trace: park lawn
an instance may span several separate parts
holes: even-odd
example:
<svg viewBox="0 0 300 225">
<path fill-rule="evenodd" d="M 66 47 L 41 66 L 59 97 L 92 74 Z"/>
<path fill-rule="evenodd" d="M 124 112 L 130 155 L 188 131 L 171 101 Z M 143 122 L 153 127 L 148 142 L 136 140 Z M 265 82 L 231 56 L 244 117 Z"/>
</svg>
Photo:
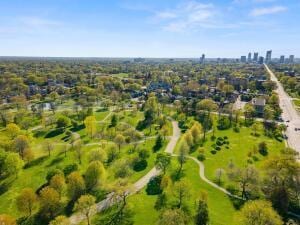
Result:
<svg viewBox="0 0 300 225">
<path fill-rule="evenodd" d="M 238 225 L 234 220 L 234 214 L 236 211 L 231 201 L 228 196 L 216 189 L 207 184 L 199 178 L 199 169 L 197 164 L 191 160 L 188 160 L 184 166 L 184 177 L 189 183 L 191 188 L 189 193 L 190 195 L 189 199 L 187 202 L 189 208 L 193 215 L 195 214 L 196 204 L 196 200 L 198 199 L 200 191 L 204 191 L 207 192 L 208 198 L 209 215 L 210 219 L 210 225 Z M 129 197 L 129 203 L 132 208 L 134 215 L 133 219 L 135 225 L 155 225 L 159 217 L 159 211 L 155 210 L 154 207 L 157 196 L 151 196 L 146 194 L 145 189 L 144 189 L 139 193 Z M 174 168 L 177 166 L 176 159 L 173 159 L 171 163 L 176 165 Z M 190 224 L 193 225 L 193 218 L 191 218 Z"/>
<path fill-rule="evenodd" d="M 212 181 L 215 177 L 215 173 L 216 169 L 220 168 L 227 169 L 230 159 L 237 167 L 245 167 L 248 163 L 247 161 L 249 158 L 258 169 L 262 168 L 263 161 L 271 156 L 279 154 L 282 149 L 284 149 L 284 142 L 280 142 L 275 139 L 264 136 L 263 131 L 259 131 L 260 136 L 258 137 L 251 135 L 253 129 L 246 127 L 241 127 L 239 133 L 234 132 L 233 129 L 223 130 L 224 131 L 217 130 L 215 134 L 216 137 L 222 137 L 227 136 L 229 142 L 229 149 L 226 149 L 224 145 L 222 147 L 215 155 L 210 152 L 213 148 L 212 145 L 216 142 L 211 140 L 212 133 L 207 134 L 207 139 L 204 145 L 205 153 L 206 160 L 204 161 L 205 167 L 205 173 L 207 177 Z M 268 156 L 263 156 L 257 152 L 256 157 L 260 160 L 256 161 L 248 157 L 248 152 L 258 145 L 262 141 L 266 142 L 268 147 Z M 196 151 L 192 156 L 197 156 L 198 154 Z"/>
<path fill-rule="evenodd" d="M 109 115 L 110 112 L 108 111 L 96 111 L 95 113 L 94 111 L 94 116 L 95 116 L 97 121 L 101 121 L 106 118 L 106 119 L 108 122 L 109 116 L 107 119 L 106 116 Z"/>
<path fill-rule="evenodd" d="M 300 99 L 293 99 L 293 102 L 296 109 L 300 112 Z"/>
</svg>

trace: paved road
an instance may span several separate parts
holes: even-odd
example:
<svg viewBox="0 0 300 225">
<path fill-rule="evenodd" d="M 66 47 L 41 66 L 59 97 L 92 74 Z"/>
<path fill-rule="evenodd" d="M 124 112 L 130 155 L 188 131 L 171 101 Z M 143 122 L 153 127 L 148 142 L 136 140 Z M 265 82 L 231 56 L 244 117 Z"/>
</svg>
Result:
<svg viewBox="0 0 300 225">
<path fill-rule="evenodd" d="M 288 146 L 294 149 L 298 152 L 300 153 L 300 131 L 295 131 L 295 128 L 300 128 L 300 116 L 294 107 L 293 103 L 292 102 L 292 98 L 285 92 L 283 87 L 274 74 L 265 63 L 265 67 L 269 74 L 272 81 L 276 82 L 277 86 L 276 92 L 278 93 L 280 101 L 280 106 L 283 112 L 282 117 L 284 121 L 291 121 L 285 124 L 289 125 L 288 126 L 286 133 L 288 140 L 287 139 Z"/>
<path fill-rule="evenodd" d="M 134 186 L 133 191 L 130 193 L 133 194 L 139 191 L 144 188 L 152 177 L 157 176 L 160 172 L 160 170 L 159 170 L 154 167 L 144 176 L 136 182 L 133 186 Z M 173 131 L 173 133 L 167 146 L 165 150 L 165 152 L 172 154 L 175 148 L 177 142 L 180 137 L 181 133 L 177 123 L 176 121 L 172 121 Z M 93 214 L 100 212 L 109 207 L 113 204 L 112 197 L 111 193 L 107 197 L 107 198 L 96 204 L 96 212 L 93 212 Z M 78 213 L 73 215 L 69 218 L 71 225 L 75 225 L 78 224 L 86 218 L 81 214 L 78 214 Z"/>
</svg>

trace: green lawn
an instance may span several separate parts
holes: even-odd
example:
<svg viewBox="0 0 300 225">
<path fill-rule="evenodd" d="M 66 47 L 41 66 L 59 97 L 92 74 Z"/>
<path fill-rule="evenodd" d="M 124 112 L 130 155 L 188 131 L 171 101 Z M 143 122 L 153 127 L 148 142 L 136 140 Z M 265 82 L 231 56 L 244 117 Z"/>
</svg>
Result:
<svg viewBox="0 0 300 225">
<path fill-rule="evenodd" d="M 189 207 L 193 215 L 195 212 L 195 207 L 196 201 L 199 196 L 200 191 L 206 191 L 208 195 L 208 203 L 209 209 L 210 225 L 238 225 L 234 220 L 234 216 L 235 210 L 231 201 L 225 194 L 213 188 L 201 180 L 199 176 L 199 170 L 198 166 L 194 161 L 188 160 L 184 167 L 184 171 L 185 177 L 189 182 L 191 186 L 190 192 L 190 196 L 188 202 Z M 134 224 L 139 225 L 155 225 L 158 219 L 159 215 L 159 211 L 155 210 L 154 206 L 157 196 L 150 196 L 146 194 L 145 189 L 144 189 L 138 194 L 134 195 L 129 198 L 129 202 L 131 206 L 134 213 Z M 175 158 L 172 164 L 176 165 Z M 194 224 L 192 220 L 190 224 Z"/>
<path fill-rule="evenodd" d="M 222 137 L 227 136 L 229 143 L 229 149 L 226 149 L 224 145 L 215 155 L 211 153 L 213 149 L 212 145 L 216 142 L 211 140 L 212 133 L 207 134 L 207 140 L 204 145 L 205 151 L 206 160 L 204 161 L 205 167 L 205 173 L 208 178 L 212 180 L 215 178 L 215 173 L 216 169 L 220 168 L 227 169 L 230 159 L 237 166 L 242 167 L 246 165 L 249 158 L 258 169 L 261 167 L 263 161 L 269 157 L 276 154 L 280 154 L 280 150 L 284 149 L 284 142 L 280 142 L 274 139 L 267 137 L 263 135 L 263 131 L 260 131 L 260 136 L 258 137 L 251 135 L 252 131 L 251 128 L 245 127 L 241 127 L 239 133 L 234 132 L 233 129 L 230 129 L 222 131 L 216 131 L 215 136 L 218 137 Z M 248 152 L 258 145 L 262 141 L 266 142 L 268 147 L 269 156 L 263 156 L 258 153 L 256 155 L 258 161 L 253 160 L 253 159 L 248 157 Z M 197 156 L 197 151 L 192 155 Z"/>
</svg>

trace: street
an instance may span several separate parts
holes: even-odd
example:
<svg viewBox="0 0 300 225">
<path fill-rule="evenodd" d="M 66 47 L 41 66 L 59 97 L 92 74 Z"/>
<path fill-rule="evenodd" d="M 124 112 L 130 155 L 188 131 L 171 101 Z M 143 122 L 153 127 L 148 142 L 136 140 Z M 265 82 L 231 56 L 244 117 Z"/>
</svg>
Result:
<svg viewBox="0 0 300 225">
<path fill-rule="evenodd" d="M 269 68 L 266 64 L 264 64 L 266 69 L 270 75 L 272 81 L 276 82 L 277 86 L 277 88 L 276 92 L 278 93 L 280 102 L 280 106 L 283 112 L 282 114 L 282 118 L 287 126 L 286 134 L 288 138 L 287 140 L 288 146 L 294 149 L 298 152 L 300 153 L 300 130 L 296 131 L 295 132 L 295 128 L 300 128 L 300 116 L 294 107 L 291 97 L 285 92 L 283 87 L 274 74 Z"/>
</svg>

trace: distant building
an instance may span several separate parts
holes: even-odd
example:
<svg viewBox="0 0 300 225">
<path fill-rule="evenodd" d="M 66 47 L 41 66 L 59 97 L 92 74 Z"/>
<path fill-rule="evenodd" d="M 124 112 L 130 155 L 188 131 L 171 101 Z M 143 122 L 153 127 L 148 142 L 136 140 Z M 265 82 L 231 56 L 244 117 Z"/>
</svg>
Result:
<svg viewBox="0 0 300 225">
<path fill-rule="evenodd" d="M 202 65 L 205 61 L 205 54 L 202 54 L 201 59 L 200 57 L 200 62 Z"/>
<path fill-rule="evenodd" d="M 283 64 L 285 61 L 285 56 L 283 55 L 281 55 L 279 61 L 280 64 Z"/>
<path fill-rule="evenodd" d="M 252 61 L 252 55 L 250 51 L 248 54 L 248 60 L 247 58 L 248 62 L 250 62 Z"/>
<path fill-rule="evenodd" d="M 264 62 L 264 57 L 260 56 L 258 62 L 259 64 L 263 64 Z"/>
<path fill-rule="evenodd" d="M 254 106 L 255 110 L 258 115 L 263 115 L 265 106 L 266 105 L 266 101 L 265 98 L 261 97 L 256 97 L 258 98 L 253 98 L 252 101 L 252 105 Z"/>
<path fill-rule="evenodd" d="M 294 63 L 294 55 L 290 55 L 289 58 L 289 63 Z"/>
<path fill-rule="evenodd" d="M 247 57 L 245 56 L 241 56 L 241 61 L 242 63 L 246 63 L 247 59 Z"/>
<path fill-rule="evenodd" d="M 253 60 L 254 62 L 258 62 L 258 53 L 256 51 L 254 54 Z"/>
<path fill-rule="evenodd" d="M 272 50 L 269 50 L 268 52 L 267 50 L 265 62 L 267 63 L 271 62 L 272 56 Z"/>
<path fill-rule="evenodd" d="M 143 58 L 134 58 L 134 62 L 136 63 L 140 63 L 145 62 L 145 59 Z"/>
</svg>

